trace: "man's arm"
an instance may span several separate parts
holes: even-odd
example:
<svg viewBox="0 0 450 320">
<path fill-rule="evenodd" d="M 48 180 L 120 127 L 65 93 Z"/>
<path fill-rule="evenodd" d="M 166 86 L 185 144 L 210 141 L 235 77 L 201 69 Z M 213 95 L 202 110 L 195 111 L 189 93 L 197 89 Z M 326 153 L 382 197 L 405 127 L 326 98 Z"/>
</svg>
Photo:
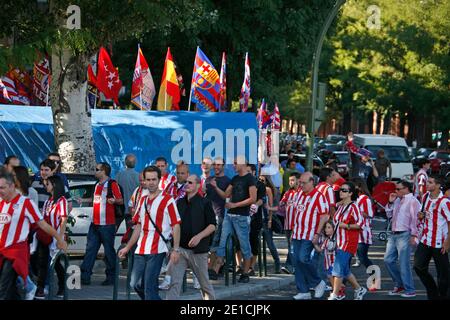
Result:
<svg viewBox="0 0 450 320">
<path fill-rule="evenodd" d="M 58 232 L 44 220 L 41 220 L 37 222 L 37 224 L 39 227 L 40 228 L 49 235 L 53 237 L 57 240 L 57 247 L 65 251 L 67 248 L 67 244 Z"/>
<path fill-rule="evenodd" d="M 119 258 L 121 258 L 125 257 L 128 252 L 137 242 L 139 238 L 141 229 L 141 224 L 139 223 L 135 225 L 132 235 L 126 246 L 122 249 L 120 250 L 118 254 Z"/>
<path fill-rule="evenodd" d="M 256 186 L 251 186 L 250 185 L 249 190 L 250 197 L 245 200 L 235 203 L 231 203 L 231 202 L 226 204 L 226 208 L 229 209 L 249 206 L 253 204 L 257 201 L 257 190 Z"/>
</svg>

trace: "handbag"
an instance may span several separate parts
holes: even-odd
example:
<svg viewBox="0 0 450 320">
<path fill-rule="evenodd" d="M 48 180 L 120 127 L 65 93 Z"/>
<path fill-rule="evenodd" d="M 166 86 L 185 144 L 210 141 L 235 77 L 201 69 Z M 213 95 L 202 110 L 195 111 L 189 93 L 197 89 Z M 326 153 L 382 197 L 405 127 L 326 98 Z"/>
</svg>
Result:
<svg viewBox="0 0 450 320">
<path fill-rule="evenodd" d="M 162 233 L 156 225 L 151 217 L 150 213 L 148 212 L 147 203 L 145 203 L 145 212 L 155 229 L 156 231 L 160 236 L 166 245 L 168 249 L 169 253 L 170 252 L 172 247 L 172 242 L 171 244 L 172 239 L 168 239 L 164 237 Z"/>
<path fill-rule="evenodd" d="M 327 245 L 327 251 L 331 252 L 336 250 L 337 243 L 336 238 L 337 231 L 339 227 L 337 226 L 335 226 L 334 231 L 332 237 L 328 240 Z M 344 210 L 343 213 L 345 213 L 353 202 L 349 204 L 348 204 Z"/>
</svg>

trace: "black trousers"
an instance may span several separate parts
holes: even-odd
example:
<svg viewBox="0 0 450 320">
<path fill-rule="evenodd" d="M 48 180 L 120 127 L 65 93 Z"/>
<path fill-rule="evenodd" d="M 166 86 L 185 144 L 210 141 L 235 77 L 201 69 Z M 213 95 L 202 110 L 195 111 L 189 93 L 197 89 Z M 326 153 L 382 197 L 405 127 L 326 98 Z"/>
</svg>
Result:
<svg viewBox="0 0 450 320">
<path fill-rule="evenodd" d="M 36 251 L 32 257 L 32 263 L 36 272 L 37 276 L 37 287 L 44 289 L 49 269 L 49 261 L 50 255 L 49 246 L 45 245 L 38 241 L 38 245 Z M 65 271 L 59 260 L 55 265 L 55 270 L 57 274 L 58 280 L 58 285 L 59 289 L 64 289 L 64 275 Z"/>
<path fill-rule="evenodd" d="M 448 293 L 449 289 L 449 266 L 448 253 L 442 254 L 441 249 L 433 248 L 422 243 L 419 243 L 415 253 L 414 262 L 414 269 L 427 290 L 427 295 L 429 300 L 444 299 L 449 299 Z M 434 279 L 428 270 L 429 263 L 432 257 L 436 266 L 438 282 L 437 285 Z"/>
<path fill-rule="evenodd" d="M 16 272 L 13 268 L 11 260 L 4 259 L 2 267 L 0 271 L 0 300 L 16 300 L 20 299 L 19 295 L 17 291 L 17 278 L 18 276 Z"/>
</svg>

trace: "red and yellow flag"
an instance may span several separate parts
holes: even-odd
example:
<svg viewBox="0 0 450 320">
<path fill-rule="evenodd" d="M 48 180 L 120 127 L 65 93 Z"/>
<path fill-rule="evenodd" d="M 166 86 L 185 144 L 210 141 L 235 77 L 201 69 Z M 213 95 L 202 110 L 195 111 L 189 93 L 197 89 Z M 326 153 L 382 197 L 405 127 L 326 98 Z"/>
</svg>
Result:
<svg viewBox="0 0 450 320">
<path fill-rule="evenodd" d="M 179 110 L 180 90 L 174 63 L 170 50 L 168 47 L 165 63 L 159 94 L 158 99 L 157 110 L 163 111 L 166 110 Z"/>
</svg>

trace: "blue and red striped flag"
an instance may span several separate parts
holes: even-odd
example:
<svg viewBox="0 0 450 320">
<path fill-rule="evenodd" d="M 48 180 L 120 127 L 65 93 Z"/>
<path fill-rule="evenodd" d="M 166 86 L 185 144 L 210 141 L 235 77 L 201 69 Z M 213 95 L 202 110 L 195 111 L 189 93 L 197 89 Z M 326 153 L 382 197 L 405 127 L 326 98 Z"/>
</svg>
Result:
<svg viewBox="0 0 450 320">
<path fill-rule="evenodd" d="M 222 61 L 222 63 L 220 75 L 220 84 L 219 105 L 219 111 L 227 111 L 227 106 L 226 85 L 226 56 L 225 52 L 223 52 Z"/>
<path fill-rule="evenodd" d="M 271 121 L 272 129 L 275 130 L 280 130 L 281 128 L 281 121 L 280 112 L 277 104 L 275 104 L 274 110 L 272 114 L 271 115 Z"/>
<path fill-rule="evenodd" d="M 258 125 L 259 129 L 266 129 L 270 126 L 271 122 L 271 118 L 268 112 L 267 111 L 267 106 L 265 100 L 263 99 L 257 115 L 257 117 Z"/>
<path fill-rule="evenodd" d="M 249 100 L 250 96 L 250 64 L 248 56 L 248 52 L 247 51 L 245 58 L 245 70 L 244 81 L 241 90 L 239 103 L 240 101 L 240 110 L 245 113 L 248 109 Z"/>
<path fill-rule="evenodd" d="M 194 63 L 194 67 L 191 85 L 191 101 L 196 104 L 196 109 L 199 111 L 211 111 L 213 112 L 219 110 L 220 80 L 218 72 L 207 57 L 198 46 Z"/>
</svg>

